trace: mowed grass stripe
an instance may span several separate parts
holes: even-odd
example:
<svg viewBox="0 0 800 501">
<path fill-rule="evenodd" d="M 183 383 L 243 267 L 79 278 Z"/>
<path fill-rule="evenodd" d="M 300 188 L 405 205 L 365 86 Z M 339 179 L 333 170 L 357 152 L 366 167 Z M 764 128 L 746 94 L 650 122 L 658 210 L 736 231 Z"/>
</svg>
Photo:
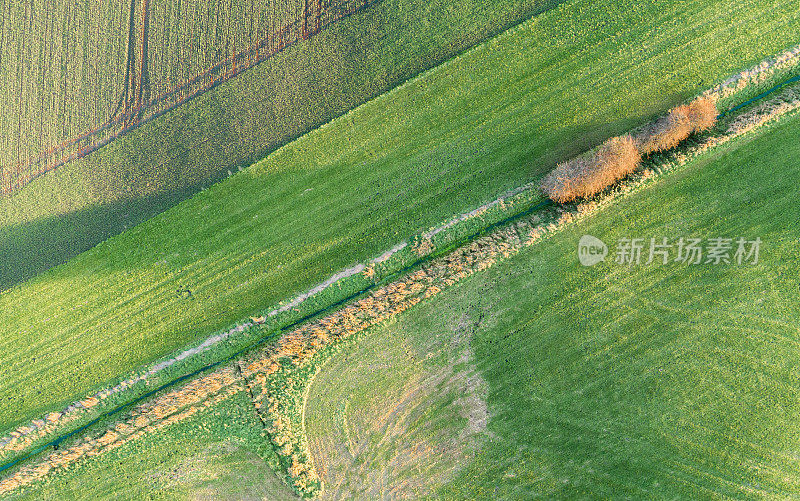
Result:
<svg viewBox="0 0 800 501">
<path fill-rule="evenodd" d="M 714 23 L 691 29 L 710 33 L 706 46 L 687 51 L 683 34 L 664 31 L 661 41 L 683 47 L 668 61 L 655 57 L 662 48 L 640 49 L 647 26 L 657 27 L 657 16 L 682 13 L 685 4 L 667 1 L 617 3 L 574 1 L 553 10 L 295 142 L 242 173 L 59 268 L 0 296 L 0 338 L 4 339 L 0 419 L 3 429 L 81 396 L 116 377 L 259 310 L 309 288 L 339 270 L 377 254 L 416 232 L 496 197 L 499 193 L 537 178 L 556 163 L 611 135 L 619 133 L 715 81 L 795 42 L 789 34 L 771 31 L 771 20 L 781 14 L 779 2 L 747 5 L 761 23 L 733 40 L 721 26 L 736 20 L 740 8 L 705 1 L 691 4 Z M 79 352 L 84 365 L 64 364 L 56 375 L 47 371 L 58 360 L 70 360 Z M 189 301 L 174 294 L 179 285 L 197 291 Z M 43 322 L 42 311 L 60 311 L 57 322 Z M 90 303 L 77 312 L 68 309 L 88 299 Z M 785 15 L 797 21 L 797 12 Z M 555 66 L 562 57 L 568 64 Z"/>
</svg>

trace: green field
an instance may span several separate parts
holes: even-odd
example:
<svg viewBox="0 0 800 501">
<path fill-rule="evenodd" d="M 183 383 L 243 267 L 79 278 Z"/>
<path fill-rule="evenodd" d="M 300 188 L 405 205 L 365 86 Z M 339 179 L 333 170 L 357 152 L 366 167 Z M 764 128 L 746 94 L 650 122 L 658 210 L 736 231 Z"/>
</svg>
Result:
<svg viewBox="0 0 800 501">
<path fill-rule="evenodd" d="M 265 499 L 277 501 L 299 499 L 270 467 L 269 463 L 274 454 L 262 439 L 263 428 L 250 402 L 243 392 L 232 398 L 203 411 L 163 432 L 130 442 L 95 459 L 83 463 L 63 474 L 49 479 L 11 497 L 11 499 L 124 499 L 128 500 L 157 499 Z"/>
<path fill-rule="evenodd" d="M 503 191 L 539 177 L 559 161 L 637 124 L 726 75 L 796 42 L 785 25 L 798 26 L 800 14 L 780 2 L 754 2 L 723 5 L 713 2 L 591 2 L 577 0 L 563 4 L 283 148 L 256 165 L 135 228 L 0 296 L 0 402 L 0 429 L 82 396 L 97 386 L 264 307 L 302 291 L 342 268 L 377 254 L 419 230 L 474 207 Z M 597 26 L 599 12 L 605 23 Z"/>
<path fill-rule="evenodd" d="M 459 443 L 457 432 L 424 438 L 425 429 L 438 422 L 459 423 L 449 416 L 460 409 L 433 386 L 440 346 L 448 347 L 451 358 L 470 346 L 471 357 L 462 363 L 475 366 L 485 385 L 488 424 L 474 458 L 459 462 L 447 481 L 414 470 L 402 478 L 445 498 L 679 498 L 683 499 L 792 498 L 800 494 L 797 384 L 800 380 L 795 362 L 800 339 L 796 248 L 800 231 L 792 218 L 798 203 L 800 119 L 796 118 L 695 160 L 681 171 L 528 248 L 516 256 L 457 285 L 347 347 L 313 381 L 306 410 L 309 440 L 320 464 L 328 465 L 327 483 L 352 494 L 372 487 L 365 474 L 377 474 L 406 457 L 393 444 L 411 444 L 436 450 Z M 607 262 L 586 269 L 577 262 L 577 243 L 583 234 L 593 235 L 612 245 L 620 238 L 679 237 L 760 237 L 763 241 L 758 265 L 669 264 L 631 267 Z M 387 414 L 411 393 L 421 393 L 425 419 L 418 422 Z M 353 437 L 371 439 L 361 450 L 347 448 Z M 339 450 L 338 460 L 324 453 Z"/>
<path fill-rule="evenodd" d="M 798 203 L 790 188 L 800 175 L 791 159 L 799 152 L 800 119 L 795 117 L 757 135 L 734 141 L 580 223 L 568 227 L 382 325 L 347 340 L 317 374 L 306 395 L 305 420 L 310 446 L 326 485 L 319 499 L 373 499 L 380 496 L 431 496 L 447 499 L 546 497 L 723 498 L 784 498 L 798 494 L 795 421 L 800 410 L 793 393 L 798 379 L 792 362 L 800 332 L 793 321 L 800 312 L 791 302 L 800 283 L 795 273 L 798 228 L 786 226 L 783 215 Z M 288 500 L 292 496 L 267 467 L 276 465 L 249 397 L 243 392 L 161 433 L 150 434 L 31 486 L 11 499 L 39 499 L 68 494 L 76 498 L 122 498 L 263 497 Z M 575 248 L 582 234 L 592 234 L 608 242 L 653 234 L 703 237 L 743 235 L 764 240 L 759 265 L 657 265 L 630 267 L 608 263 L 585 269 L 578 264 Z M 739 206 L 761 198 L 777 200 L 734 217 Z M 721 189 L 731 196 L 713 205 Z"/>
<path fill-rule="evenodd" d="M 0 198 L 0 291 L 38 274 L 155 215 L 293 139 L 501 31 L 556 3 L 550 0 L 506 0 L 489 5 L 483 0 L 430 1 L 412 0 L 385 0 L 329 27 L 310 40 L 299 42 L 282 53 L 80 160 L 71 163 L 36 181 L 11 197 Z M 197 33 L 184 33 L 199 22 L 187 15 L 188 20 L 167 30 L 203 40 Z M 154 48 L 175 43 L 164 38 L 155 23 L 151 35 Z M 178 5 L 174 2 L 153 2 L 153 16 L 171 19 L 161 10 Z M 155 67 L 151 66 L 151 81 L 158 81 Z M 42 125 L 35 119 L 24 124 Z"/>
</svg>

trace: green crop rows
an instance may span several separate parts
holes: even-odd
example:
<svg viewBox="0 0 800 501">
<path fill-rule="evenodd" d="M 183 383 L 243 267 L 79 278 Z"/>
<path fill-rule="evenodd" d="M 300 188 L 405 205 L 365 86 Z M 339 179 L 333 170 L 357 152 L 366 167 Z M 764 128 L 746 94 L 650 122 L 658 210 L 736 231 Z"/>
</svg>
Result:
<svg viewBox="0 0 800 501">
<path fill-rule="evenodd" d="M 550 0 L 506 0 L 487 6 L 480 0 L 384 0 L 333 24 L 311 39 L 301 41 L 253 68 L 131 132 L 86 157 L 70 162 L 9 196 L 0 197 L 0 287 L 0 291 L 66 260 L 166 209 L 304 133 L 390 89 L 408 79 L 553 4 Z M 150 5 L 156 18 L 169 2 L 154 2 Z M 149 38 L 160 40 L 158 25 L 153 25 Z M 153 73 L 150 80 L 155 95 L 158 76 Z M 150 73 L 160 71 L 151 64 Z"/>
<path fill-rule="evenodd" d="M 798 43 L 800 15 L 795 1 L 570 0 L 547 2 L 512 0 L 482 11 L 481 0 L 458 0 L 461 4 L 385 0 L 187 104 L 138 128 L 105 149 L 38 180 L 0 204 L 0 434 L 94 392 L 141 373 L 113 390 L 19 430 L 22 436 L 48 426 L 33 442 L 2 440 L 3 490 L 15 499 L 295 498 L 281 476 L 306 495 L 321 487 L 321 498 L 431 497 L 449 499 L 587 498 L 786 498 L 798 495 L 798 352 L 797 196 L 800 119 L 796 110 L 766 127 L 724 143 L 704 140 L 728 127 L 729 120 L 672 152 L 646 159 L 638 187 L 606 203 L 581 205 L 577 221 L 554 206 L 536 224 L 560 220 L 564 226 L 517 250 L 517 232 L 471 243 L 480 264 L 457 255 L 401 284 L 281 341 L 262 359 L 238 358 L 195 386 L 148 401 L 128 415 L 130 400 L 262 340 L 270 344 L 283 327 L 379 283 L 509 216 L 543 205 L 535 183 L 557 163 L 631 129 L 763 58 Z M 81 99 L 92 78 L 101 79 L 100 59 L 144 33 L 151 14 L 152 68 L 136 76 L 127 54 L 125 110 L 176 81 L 254 42 L 257 33 L 300 15 L 298 2 L 260 12 L 255 0 L 217 2 L 132 0 L 130 5 L 64 4 L 50 17 L 35 0 L 10 6 L 0 0 L 0 84 L 9 83 L 11 98 L 48 91 L 16 112 L 11 101 L 0 125 L 30 142 L 11 146 L 17 156 L 34 142 L 53 139 L 48 123 L 27 125 L 42 102 L 53 104 L 61 91 Z M 758 263 L 614 262 L 617 243 L 666 239 L 759 239 Z M 410 75 L 459 51 L 450 18 L 474 29 L 462 41 L 486 38 L 497 12 L 512 20 L 526 12 L 534 17 L 415 78 Z M 800 71 L 793 65 L 716 103 L 721 112 Z M 388 251 L 379 261 L 344 274 L 321 292 L 275 315 L 266 313 L 347 268 Z M 613 253 L 604 262 L 582 267 L 575 250 L 587 234 L 608 244 Z M 98 41 L 138 5 L 146 15 L 115 47 Z M 51 118 L 60 132 L 99 115 L 103 97 L 97 94 L 88 108 Z M 52 241 L 46 257 L 21 272 L 13 266 Z M 523 185 L 527 187 L 450 225 L 441 224 Z M 290 143 L 289 138 L 347 109 L 353 110 Z M 353 106 L 402 80 L 406 83 L 361 106 Z M 388 310 L 397 313 L 390 321 L 364 328 Z M 103 75 L 108 90 L 120 76 L 112 70 Z M 714 145 L 690 160 L 692 145 Z M 745 109 L 732 123 L 755 123 Z M 198 191 L 230 168 L 229 178 Z M 394 67 L 419 49 L 421 59 Z M 661 169 L 659 159 L 685 160 Z M 441 9 L 435 20 L 419 9 Z M 12 257 L 3 246 L 27 250 Z M 238 321 L 233 336 L 218 336 Z"/>
<path fill-rule="evenodd" d="M 161 215 L 0 296 L 1 429 L 83 395 L 91 389 L 268 305 L 307 289 L 334 272 L 385 250 L 418 230 L 476 206 L 507 189 L 537 178 L 555 163 L 672 105 L 707 85 L 794 42 L 786 31 L 772 29 L 782 8 L 780 23 L 798 23 L 797 13 L 777 2 L 722 5 L 715 2 L 568 2 L 279 150 L 262 162 Z M 730 30 L 732 19 L 743 27 Z M 596 24 L 601 11 L 605 24 Z"/>
<path fill-rule="evenodd" d="M 489 419 L 485 440 L 475 455 L 458 462 L 456 476 L 443 480 L 416 473 L 412 478 L 445 499 L 518 498 L 532 495 L 550 498 L 777 498 L 797 496 L 798 474 L 796 421 L 800 413 L 796 397 L 798 326 L 797 227 L 789 221 L 797 202 L 800 119 L 795 117 L 753 138 L 742 139 L 690 163 L 685 169 L 624 199 L 436 297 L 343 350 L 313 381 L 306 412 L 309 440 L 318 450 L 347 451 L 347 433 L 362 430 L 359 440 L 370 439 L 371 446 L 345 460 L 326 463 L 331 475 L 325 479 L 332 488 L 367 487 L 360 478 L 403 461 L 392 444 L 423 443 L 431 450 L 459 441 L 459 430 L 420 439 L 432 422 L 458 423 L 457 419 L 443 418 L 459 406 L 437 404 L 447 393 L 432 390 L 423 422 L 386 419 L 386 410 L 402 403 L 410 379 L 421 377 L 411 386 L 425 392 L 435 380 L 438 357 L 430 359 L 430 346 L 452 346 L 462 335 L 474 351 L 471 360 L 488 386 L 485 397 Z M 619 238 L 681 237 L 759 237 L 763 241 L 759 264 L 683 264 L 619 265 L 610 259 L 591 268 L 581 267 L 576 252 L 579 239 L 589 233 L 614 247 Z"/>
</svg>

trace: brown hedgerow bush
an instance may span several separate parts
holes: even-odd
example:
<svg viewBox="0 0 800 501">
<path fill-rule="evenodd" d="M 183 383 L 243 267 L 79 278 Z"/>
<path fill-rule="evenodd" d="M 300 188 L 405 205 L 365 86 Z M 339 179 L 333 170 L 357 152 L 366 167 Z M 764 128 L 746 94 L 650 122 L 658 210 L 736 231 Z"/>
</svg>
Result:
<svg viewBox="0 0 800 501">
<path fill-rule="evenodd" d="M 553 200 L 560 203 L 568 202 L 583 197 L 594 195 L 635 170 L 641 162 L 641 156 L 636 141 L 629 135 L 609 139 L 595 150 L 558 165 L 553 171 L 543 178 L 540 185 L 543 191 Z"/>
<path fill-rule="evenodd" d="M 693 132 L 699 132 L 710 129 L 715 123 L 719 114 L 714 100 L 708 97 L 699 97 L 689 104 L 689 116 L 693 126 Z"/>
<path fill-rule="evenodd" d="M 706 130 L 713 126 L 717 117 L 717 109 L 714 101 L 707 97 L 699 97 L 690 103 L 675 107 L 665 116 L 642 128 L 635 138 L 627 135 L 610 139 L 593 151 L 561 164 L 541 181 L 540 187 L 554 201 L 562 203 L 596 194 L 636 169 L 641 161 L 641 155 L 671 149 L 694 133 Z"/>
<path fill-rule="evenodd" d="M 641 153 L 645 154 L 672 149 L 692 134 L 708 129 L 714 125 L 718 113 L 714 101 L 707 97 L 700 97 L 688 104 L 678 106 L 674 108 L 665 116 L 647 126 L 637 135 L 636 140 Z"/>
</svg>

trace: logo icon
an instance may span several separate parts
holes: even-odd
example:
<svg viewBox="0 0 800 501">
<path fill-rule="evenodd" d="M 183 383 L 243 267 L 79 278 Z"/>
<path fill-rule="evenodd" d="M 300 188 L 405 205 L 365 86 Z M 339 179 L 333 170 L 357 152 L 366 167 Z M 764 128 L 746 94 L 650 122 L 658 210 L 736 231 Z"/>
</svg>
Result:
<svg viewBox="0 0 800 501">
<path fill-rule="evenodd" d="M 609 252 L 607 246 L 602 240 L 590 235 L 584 235 L 580 240 L 578 246 L 578 255 L 581 265 L 588 267 L 593 266 L 599 262 L 604 261 Z"/>
</svg>

